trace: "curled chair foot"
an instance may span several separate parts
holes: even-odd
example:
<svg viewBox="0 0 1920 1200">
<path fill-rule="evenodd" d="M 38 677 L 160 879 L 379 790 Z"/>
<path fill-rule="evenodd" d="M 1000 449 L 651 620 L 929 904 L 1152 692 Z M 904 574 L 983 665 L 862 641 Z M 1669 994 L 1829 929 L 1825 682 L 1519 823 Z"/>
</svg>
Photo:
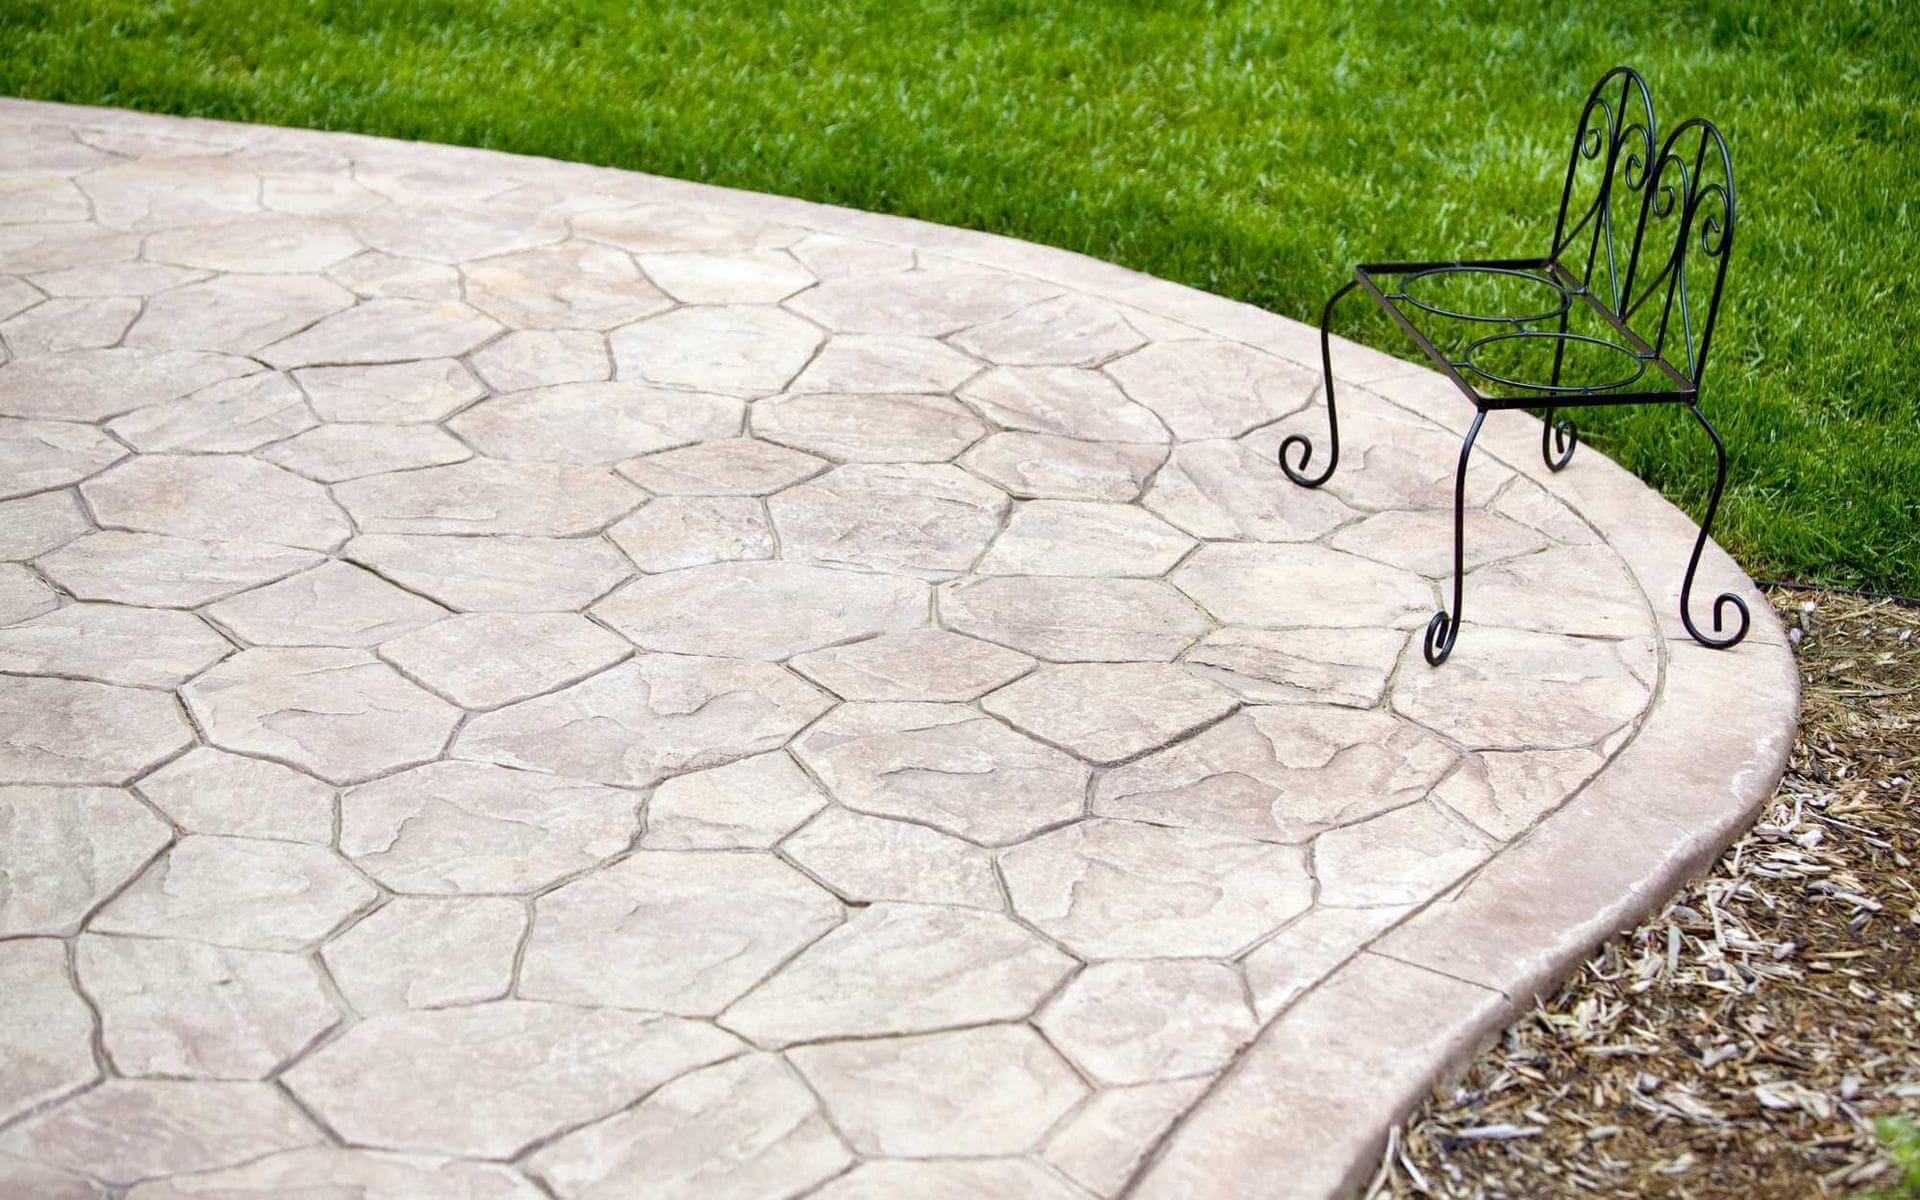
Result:
<svg viewBox="0 0 1920 1200">
<path fill-rule="evenodd" d="M 1750 628 L 1750 612 L 1744 600 L 1731 592 L 1717 595 L 1712 608 L 1712 624 L 1715 635 L 1722 634 L 1726 626 L 1726 610 L 1731 607 L 1738 615 L 1737 626 L 1730 635 L 1716 636 L 1703 633 L 1694 623 L 1691 613 L 1691 593 L 1701 558 L 1716 516 L 1724 488 L 1727 469 L 1727 458 L 1724 442 L 1696 403 L 1688 403 L 1689 412 L 1708 435 L 1716 451 L 1716 477 L 1683 580 L 1680 599 L 1680 617 L 1690 636 L 1701 645 L 1715 649 L 1724 649 L 1737 644 L 1745 638 Z"/>
<path fill-rule="evenodd" d="M 1329 426 L 1329 451 L 1323 469 L 1316 475 L 1307 475 L 1306 470 L 1313 457 L 1313 444 L 1306 436 L 1291 434 L 1281 442 L 1277 457 L 1281 469 L 1292 482 L 1302 487 L 1316 488 L 1324 484 L 1333 474 L 1339 462 L 1339 431 L 1330 350 L 1330 323 L 1336 304 L 1358 285 L 1355 281 L 1349 281 L 1335 292 L 1324 305 L 1320 328 L 1324 386 Z M 1297 463 L 1289 460 L 1296 444 L 1299 448 Z"/>
<path fill-rule="evenodd" d="M 1558 472 L 1567 466 L 1578 444 L 1578 433 L 1576 424 L 1569 418 L 1559 417 L 1550 408 L 1544 419 L 1541 446 L 1543 462 L 1553 471 Z"/>
<path fill-rule="evenodd" d="M 1446 610 L 1436 612 L 1430 621 L 1424 636 L 1423 655 L 1430 666 L 1440 666 L 1451 654 L 1459 629 Z"/>
</svg>

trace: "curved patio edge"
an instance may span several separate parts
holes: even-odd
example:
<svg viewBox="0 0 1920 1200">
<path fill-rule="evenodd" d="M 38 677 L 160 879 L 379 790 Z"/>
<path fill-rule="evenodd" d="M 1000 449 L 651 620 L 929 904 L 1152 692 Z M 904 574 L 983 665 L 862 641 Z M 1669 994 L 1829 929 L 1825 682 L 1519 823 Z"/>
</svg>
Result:
<svg viewBox="0 0 1920 1200">
<path fill-rule="evenodd" d="M 1176 1197 L 1329 1197 L 1351 1193 L 1371 1174 L 1389 1129 L 1502 1028 L 1573 971 L 1597 943 L 1638 920 L 1713 859 L 1750 823 L 1772 793 L 1785 767 L 1799 712 L 1799 675 L 1778 619 L 1730 557 L 1711 545 L 1698 582 L 1703 596 L 1729 589 L 1749 598 L 1754 627 L 1743 646 L 1719 653 L 1687 640 L 1677 614 L 1679 582 L 1694 532 L 1690 519 L 1636 478 L 1588 447 L 1565 473 L 1550 473 L 1538 460 L 1539 422 L 1517 413 L 1489 423 L 1482 450 L 1569 504 L 1617 550 L 1655 607 L 1666 646 L 1654 706 L 1632 738 L 1588 785 L 1446 892 L 1391 927 L 1284 1007 L 1206 1096 L 1169 1132 L 1124 1194 L 1148 1200 Z M 542 160 L 544 172 L 576 172 L 583 183 L 613 175 L 664 200 L 694 200 L 715 209 L 879 238 L 1089 291 L 1169 320 L 1192 325 L 1319 370 L 1318 331 L 1291 319 L 1071 252 L 974 231 L 610 169 Z M 1369 348 L 1341 340 L 1333 360 L 1353 404 L 1394 404 L 1455 429 L 1473 413 L 1441 376 Z M 501 153 L 354 137 L 384 153 L 457 169 L 470 155 L 497 162 Z M 4 99 L 16 111 L 134 126 L 179 120 L 118 111 Z M 268 137 L 312 136 L 250 125 Z"/>
</svg>

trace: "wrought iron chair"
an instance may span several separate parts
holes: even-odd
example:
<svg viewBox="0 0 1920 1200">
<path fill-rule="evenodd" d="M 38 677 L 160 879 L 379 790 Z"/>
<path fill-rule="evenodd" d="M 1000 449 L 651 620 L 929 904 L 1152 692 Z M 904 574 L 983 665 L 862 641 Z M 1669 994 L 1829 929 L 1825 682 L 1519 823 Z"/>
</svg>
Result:
<svg viewBox="0 0 1920 1200">
<path fill-rule="evenodd" d="M 1649 89 L 1637 71 L 1617 66 L 1603 77 L 1587 98 L 1571 153 L 1550 251 L 1542 257 L 1471 261 L 1360 264 L 1322 309 L 1321 338 L 1329 430 L 1328 454 L 1318 475 L 1308 475 L 1314 445 L 1304 435 L 1292 434 L 1279 445 L 1279 465 L 1294 483 L 1309 488 L 1325 484 L 1339 464 L 1339 435 L 1328 334 L 1335 306 L 1357 287 L 1368 293 L 1478 409 L 1464 438 L 1455 479 L 1452 609 L 1437 612 L 1427 626 L 1423 648 L 1428 663 L 1439 666 L 1450 655 L 1460 630 L 1464 584 L 1464 493 L 1469 457 L 1489 411 L 1543 407 L 1542 458 L 1554 472 L 1566 467 L 1577 444 L 1577 429 L 1559 410 L 1578 407 L 1659 403 L 1683 405 L 1715 446 L 1717 474 L 1682 583 L 1679 614 L 1688 633 L 1704 646 L 1726 648 L 1745 638 L 1751 617 L 1741 597 L 1724 592 L 1713 602 L 1711 635 L 1696 627 L 1689 609 L 1694 578 L 1722 496 L 1728 464 L 1724 443 L 1699 406 L 1700 390 L 1720 300 L 1733 233 L 1735 206 L 1730 156 L 1720 132 L 1704 118 L 1687 119 L 1658 141 Z M 1623 268 L 1616 244 L 1615 224 L 1632 237 Z M 1737 627 L 1724 634 L 1728 609 L 1737 613 Z M 1576 210 L 1575 195 L 1593 195 Z"/>
</svg>

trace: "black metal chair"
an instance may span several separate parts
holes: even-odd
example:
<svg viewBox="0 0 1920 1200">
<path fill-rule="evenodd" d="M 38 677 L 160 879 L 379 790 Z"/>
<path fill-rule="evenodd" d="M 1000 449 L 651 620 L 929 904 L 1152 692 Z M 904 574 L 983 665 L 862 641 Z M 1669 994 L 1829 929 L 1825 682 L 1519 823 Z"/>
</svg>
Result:
<svg viewBox="0 0 1920 1200">
<path fill-rule="evenodd" d="M 1454 498 L 1453 606 L 1433 615 L 1422 646 L 1428 663 L 1439 665 L 1453 650 L 1462 619 L 1464 490 L 1469 457 L 1488 411 L 1543 407 L 1542 458 L 1553 471 L 1565 468 L 1577 445 L 1577 429 L 1560 408 L 1659 403 L 1683 405 L 1713 442 L 1718 466 L 1715 481 L 1683 580 L 1679 614 L 1688 633 L 1704 646 L 1726 648 L 1744 639 L 1751 617 L 1742 598 L 1725 592 L 1713 602 L 1712 629 L 1722 635 L 1728 608 L 1737 612 L 1737 629 L 1718 637 L 1697 628 L 1688 609 L 1693 581 L 1725 487 L 1727 464 L 1724 442 L 1699 407 L 1700 390 L 1731 248 L 1735 209 L 1731 163 L 1725 140 L 1709 121 L 1692 117 L 1658 140 L 1650 92 L 1637 71 L 1617 66 L 1589 94 L 1574 142 L 1551 247 L 1542 257 L 1471 261 L 1363 264 L 1327 301 L 1320 324 L 1330 444 L 1323 469 L 1308 476 L 1313 443 L 1296 433 L 1279 445 L 1279 464 L 1294 484 L 1317 488 L 1330 478 L 1339 462 L 1339 434 L 1327 330 L 1337 303 L 1357 286 L 1370 295 L 1477 408 L 1461 449 Z M 1633 238 L 1623 268 L 1615 243 L 1616 213 Z M 1593 198 L 1577 211 L 1573 208 L 1577 188 Z"/>
</svg>

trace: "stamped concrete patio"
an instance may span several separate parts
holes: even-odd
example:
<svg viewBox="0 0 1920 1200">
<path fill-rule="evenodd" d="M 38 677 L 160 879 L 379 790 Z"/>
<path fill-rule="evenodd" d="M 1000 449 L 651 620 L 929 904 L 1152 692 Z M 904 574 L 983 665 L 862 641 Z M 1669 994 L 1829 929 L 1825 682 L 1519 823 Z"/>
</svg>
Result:
<svg viewBox="0 0 1920 1200">
<path fill-rule="evenodd" d="M 1283 435 L 1320 429 L 1316 338 L 1296 323 L 1070 254 L 968 232 L 584 166 L 371 139 L 0 101 L 0 781 L 0 1197 L 162 1200 L 349 1194 L 379 1199 L 1329 1197 L 1361 1180 L 1396 1116 L 1595 942 L 1718 851 L 1773 787 L 1796 715 L 1796 671 L 1763 601 L 1747 644 L 1719 655 L 1686 641 L 1674 605 L 1691 526 L 1679 512 L 1589 449 L 1550 477 L 1530 417 L 1496 419 L 1472 468 L 1468 627 L 1450 664 L 1426 668 L 1417 647 L 1449 562 L 1447 501 L 1464 408 L 1437 378 L 1379 353 L 1342 345 L 1348 462 L 1321 494 L 1289 486 L 1273 461 Z M 1750 586 L 1716 550 L 1702 592 Z"/>
</svg>

